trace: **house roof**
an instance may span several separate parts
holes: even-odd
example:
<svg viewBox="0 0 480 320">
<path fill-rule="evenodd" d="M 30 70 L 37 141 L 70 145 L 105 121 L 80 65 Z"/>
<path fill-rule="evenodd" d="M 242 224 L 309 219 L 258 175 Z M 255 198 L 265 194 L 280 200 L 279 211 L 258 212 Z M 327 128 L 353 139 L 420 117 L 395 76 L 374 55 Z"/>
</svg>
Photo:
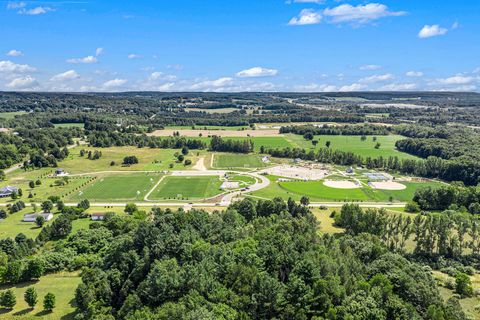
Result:
<svg viewBox="0 0 480 320">
<path fill-rule="evenodd" d="M 18 188 L 13 186 L 7 186 L 5 187 L 0 189 L 0 193 L 15 192 L 19 191 L 18 190 Z"/>
</svg>

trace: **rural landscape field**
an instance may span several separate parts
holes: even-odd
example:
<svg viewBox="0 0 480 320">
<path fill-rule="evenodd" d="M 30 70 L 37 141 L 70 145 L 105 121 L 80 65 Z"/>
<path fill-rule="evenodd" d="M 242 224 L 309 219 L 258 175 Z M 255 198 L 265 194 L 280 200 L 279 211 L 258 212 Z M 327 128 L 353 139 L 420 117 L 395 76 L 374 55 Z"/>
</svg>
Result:
<svg viewBox="0 0 480 320">
<path fill-rule="evenodd" d="M 362 0 L 208 1 L 8 1 L 0 1 L 0 274 L 0 320 L 269 320 L 480 320 L 480 90 L 479 1 L 366 1 Z"/>
</svg>

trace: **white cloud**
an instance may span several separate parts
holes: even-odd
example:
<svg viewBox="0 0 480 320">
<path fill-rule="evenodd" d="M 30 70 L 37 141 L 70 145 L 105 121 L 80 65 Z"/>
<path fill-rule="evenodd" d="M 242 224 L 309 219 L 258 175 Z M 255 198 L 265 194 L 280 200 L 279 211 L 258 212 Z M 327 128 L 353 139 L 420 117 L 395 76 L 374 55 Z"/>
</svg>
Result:
<svg viewBox="0 0 480 320">
<path fill-rule="evenodd" d="M 373 83 L 391 80 L 395 77 L 391 74 L 383 74 L 381 75 L 375 75 L 368 77 L 360 79 L 360 82 L 363 83 Z"/>
<path fill-rule="evenodd" d="M 129 60 L 130 59 L 137 59 L 141 58 L 141 56 L 137 54 L 132 53 L 127 56 Z"/>
<path fill-rule="evenodd" d="M 6 53 L 7 56 L 16 57 L 21 56 L 24 54 L 21 51 L 13 49 Z"/>
<path fill-rule="evenodd" d="M 457 75 L 450 77 L 441 79 L 437 79 L 437 83 L 445 85 L 461 85 L 468 84 L 472 83 L 475 79 L 476 78 L 469 76 Z"/>
<path fill-rule="evenodd" d="M 37 69 L 33 67 L 26 64 L 18 64 L 11 62 L 13 61 L 6 60 L 2 60 L 4 61 L 0 61 L 0 72 L 3 73 L 20 73 L 33 72 Z"/>
<path fill-rule="evenodd" d="M 16 78 L 6 85 L 6 87 L 17 90 L 20 89 L 30 89 L 35 87 L 39 84 L 38 83 L 35 78 L 32 77 L 28 75 L 28 76 Z"/>
<path fill-rule="evenodd" d="M 475 85 L 463 85 L 459 86 L 453 87 L 438 89 L 433 91 L 441 91 L 458 92 L 466 92 L 475 91 L 477 90 L 477 86 Z"/>
<path fill-rule="evenodd" d="M 378 70 L 382 68 L 383 67 L 379 65 L 375 65 L 371 64 L 372 65 L 364 65 L 359 68 L 360 70 L 365 71 Z"/>
<path fill-rule="evenodd" d="M 262 77 L 276 76 L 278 74 L 278 70 L 274 69 L 270 69 L 261 67 L 254 67 L 249 69 L 243 70 L 237 73 L 236 74 L 237 77 L 245 78 Z"/>
<path fill-rule="evenodd" d="M 413 90 L 417 88 L 417 85 L 413 83 L 405 83 L 399 84 L 391 83 L 393 84 L 388 84 L 380 88 L 379 89 L 379 90 L 384 91 L 408 91 Z"/>
<path fill-rule="evenodd" d="M 425 74 L 423 72 L 417 71 L 408 71 L 406 74 L 406 76 L 411 77 L 421 77 Z"/>
<path fill-rule="evenodd" d="M 460 25 L 459 24 L 458 22 L 454 22 L 452 25 L 451 29 L 453 30 L 458 29 Z"/>
<path fill-rule="evenodd" d="M 162 72 L 158 72 L 152 72 L 148 80 L 153 81 L 160 81 L 158 80 L 167 81 L 171 81 L 176 79 L 176 76 L 172 75 L 169 75 Z"/>
<path fill-rule="evenodd" d="M 214 80 L 206 80 L 196 83 L 193 84 L 190 88 L 193 90 L 198 90 L 200 91 L 205 90 L 210 91 L 234 84 L 233 83 L 233 78 L 229 77 L 224 77 Z"/>
<path fill-rule="evenodd" d="M 97 57 L 103 54 L 104 50 L 104 49 L 100 47 L 96 49 L 96 53 L 95 54 Z"/>
<path fill-rule="evenodd" d="M 38 15 L 45 14 L 48 12 L 55 11 L 55 9 L 48 7 L 44 7 L 41 6 L 30 9 L 27 9 L 23 8 L 17 12 L 20 14 L 33 15 Z"/>
<path fill-rule="evenodd" d="M 369 3 L 369 4 L 353 6 L 349 4 L 345 4 L 332 8 L 328 8 L 323 11 L 323 15 L 331 18 L 331 23 L 337 23 L 352 22 L 362 24 L 370 22 L 384 17 L 395 16 L 402 16 L 406 14 L 406 12 L 400 11 L 390 11 L 386 5 L 377 3 Z"/>
<path fill-rule="evenodd" d="M 352 83 L 354 84 L 342 86 L 339 90 L 341 92 L 346 92 L 359 91 L 363 90 L 367 88 L 367 86 L 362 84 L 356 83 Z"/>
<path fill-rule="evenodd" d="M 322 4 L 326 1 L 324 0 L 292 0 L 287 3 L 309 3 Z"/>
<path fill-rule="evenodd" d="M 118 79 L 114 79 L 104 82 L 102 86 L 105 89 L 113 89 L 121 87 L 125 85 L 128 81 L 129 80 L 124 79 L 120 79 L 116 78 Z"/>
<path fill-rule="evenodd" d="M 334 92 L 339 91 L 337 87 L 333 85 L 323 84 L 319 84 L 311 83 L 313 84 L 301 85 L 295 86 L 294 89 L 295 91 L 308 92 Z"/>
<path fill-rule="evenodd" d="M 420 31 L 418 34 L 418 37 L 423 39 L 438 36 L 445 35 L 448 31 L 448 29 L 440 27 L 439 25 L 425 25 Z"/>
<path fill-rule="evenodd" d="M 172 69 L 178 71 L 183 70 L 183 65 L 177 64 L 171 64 L 166 66 L 168 70 L 169 69 Z"/>
<path fill-rule="evenodd" d="M 288 25 L 309 25 L 318 24 L 322 21 L 322 16 L 320 12 L 315 11 L 311 9 L 303 9 L 297 17 L 293 17 L 289 22 Z"/>
<path fill-rule="evenodd" d="M 79 77 L 78 73 L 74 70 L 69 70 L 65 72 L 58 74 L 54 76 L 49 80 L 54 81 L 67 81 L 72 80 L 80 78 Z"/>
<path fill-rule="evenodd" d="M 88 64 L 95 63 L 97 62 L 97 58 L 93 56 L 85 56 L 87 57 L 80 58 L 76 58 L 68 59 L 67 62 L 77 64 Z"/>
<path fill-rule="evenodd" d="M 24 2 L 8 2 L 7 5 L 7 9 L 11 10 L 12 9 L 20 9 L 25 7 L 26 5 L 26 3 Z"/>
</svg>

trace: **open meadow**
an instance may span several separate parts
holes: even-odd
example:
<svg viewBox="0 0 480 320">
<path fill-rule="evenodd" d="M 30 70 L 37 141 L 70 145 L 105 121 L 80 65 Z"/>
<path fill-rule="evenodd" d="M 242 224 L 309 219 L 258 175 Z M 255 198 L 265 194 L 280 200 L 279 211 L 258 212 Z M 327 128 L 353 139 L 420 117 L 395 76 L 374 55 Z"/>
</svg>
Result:
<svg viewBox="0 0 480 320">
<path fill-rule="evenodd" d="M 255 155 L 251 154 L 247 155 L 239 154 L 219 154 L 215 153 L 213 156 L 213 167 L 216 168 L 260 168 L 265 167 L 265 163 L 264 163 L 259 155 Z"/>
</svg>

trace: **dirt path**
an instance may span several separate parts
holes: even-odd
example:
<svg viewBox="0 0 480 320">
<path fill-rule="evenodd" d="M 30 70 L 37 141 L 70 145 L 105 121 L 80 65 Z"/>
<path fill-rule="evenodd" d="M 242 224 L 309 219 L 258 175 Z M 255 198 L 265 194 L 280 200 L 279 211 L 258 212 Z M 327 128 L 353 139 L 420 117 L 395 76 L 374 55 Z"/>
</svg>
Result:
<svg viewBox="0 0 480 320">
<path fill-rule="evenodd" d="M 196 164 L 192 167 L 193 170 L 202 171 L 207 171 L 207 169 L 205 165 L 205 156 L 201 156 L 198 160 Z"/>
</svg>

